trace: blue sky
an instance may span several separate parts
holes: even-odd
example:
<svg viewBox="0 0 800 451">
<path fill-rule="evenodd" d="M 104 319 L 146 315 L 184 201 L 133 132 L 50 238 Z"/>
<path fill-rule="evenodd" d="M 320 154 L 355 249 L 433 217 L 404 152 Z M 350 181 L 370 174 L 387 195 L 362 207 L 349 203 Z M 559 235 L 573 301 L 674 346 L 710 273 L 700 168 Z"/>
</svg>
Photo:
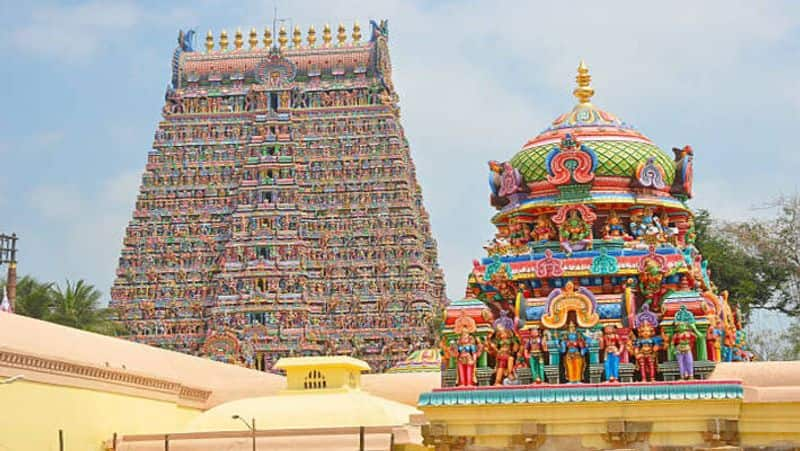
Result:
<svg viewBox="0 0 800 451">
<path fill-rule="evenodd" d="M 435 234 L 451 297 L 463 295 L 465 276 L 490 234 L 486 160 L 505 160 L 575 102 L 571 96 L 577 62 L 585 58 L 594 78 L 595 104 L 620 116 L 666 149 L 691 143 L 696 155 L 696 199 L 691 203 L 729 221 L 764 214 L 752 208 L 782 193 L 796 193 L 800 154 L 793 143 L 800 105 L 800 4 L 787 2 L 568 2 L 499 2 L 327 1 L 278 1 L 279 14 L 302 26 L 360 22 L 366 35 L 369 19 L 389 18 L 391 53 L 402 116 Z M 272 22 L 273 1 L 113 2 L 90 1 L 30 2 L 0 0 L 0 205 L 0 231 L 20 234 L 20 272 L 46 280 L 85 279 L 109 293 L 125 226 L 130 216 L 169 78 L 170 60 L 179 28 L 197 27 L 200 40 L 208 30 L 262 28 Z"/>
</svg>

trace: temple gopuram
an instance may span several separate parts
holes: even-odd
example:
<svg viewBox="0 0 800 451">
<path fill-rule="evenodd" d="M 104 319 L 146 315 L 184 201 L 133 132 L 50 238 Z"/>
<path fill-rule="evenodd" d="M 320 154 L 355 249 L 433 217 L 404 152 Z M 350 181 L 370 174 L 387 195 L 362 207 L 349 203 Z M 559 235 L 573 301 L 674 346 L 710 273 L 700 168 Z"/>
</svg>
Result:
<svg viewBox="0 0 800 451">
<path fill-rule="evenodd" d="M 581 61 L 573 93 L 579 102 L 571 111 L 556 118 L 548 128 L 527 143 L 508 162 L 489 161 L 490 202 L 498 211 L 491 219 L 498 232 L 485 246 L 488 256 L 473 262 L 465 299 L 454 301 L 446 308 L 440 346 L 443 357 L 442 388 L 421 395 L 419 405 L 431 422 L 425 442 L 440 449 L 493 448 L 535 449 L 546 438 L 564 436 L 547 449 L 637 448 L 633 443 L 646 440 L 655 420 L 671 413 L 670 407 L 647 405 L 647 401 L 742 399 L 742 385 L 738 381 L 708 380 L 717 363 L 751 360 L 737 310 L 729 302 L 727 292 L 716 288 L 706 262 L 697 248 L 693 214 L 686 202 L 692 197 L 694 150 L 689 146 L 676 147 L 670 156 L 635 128 L 589 102 L 594 94 L 588 68 Z M 643 415 L 648 425 L 640 425 L 624 408 L 633 404 L 642 412 L 654 409 L 664 413 Z M 676 438 L 665 436 L 663 444 L 695 440 L 696 436 Z M 595 428 L 607 427 L 603 441 L 593 436 Z M 725 418 L 723 414 L 712 414 L 714 402 L 704 407 L 713 419 Z M 569 442 L 581 435 L 593 445 Z M 571 429 L 564 426 L 577 417 L 581 420 Z M 508 425 L 511 418 L 525 424 Z"/>
<path fill-rule="evenodd" d="M 130 340 L 268 371 L 281 356 L 345 354 L 368 361 L 374 371 L 383 371 L 415 350 L 431 347 L 435 342 L 431 321 L 444 305 L 444 282 L 409 148 L 402 128 L 387 45 L 388 27 L 384 21 L 372 24 L 366 42 L 356 22 L 350 37 L 341 23 L 335 33 L 326 24 L 319 43 L 313 25 L 303 38 L 297 26 L 290 35 L 282 26 L 273 42 L 272 30 L 236 32 L 231 43 L 223 30 L 216 46 L 211 31 L 205 39 L 205 53 L 194 49 L 194 31 L 180 32 L 172 61 L 172 76 L 131 221 L 126 230 L 111 303 Z"/>
</svg>

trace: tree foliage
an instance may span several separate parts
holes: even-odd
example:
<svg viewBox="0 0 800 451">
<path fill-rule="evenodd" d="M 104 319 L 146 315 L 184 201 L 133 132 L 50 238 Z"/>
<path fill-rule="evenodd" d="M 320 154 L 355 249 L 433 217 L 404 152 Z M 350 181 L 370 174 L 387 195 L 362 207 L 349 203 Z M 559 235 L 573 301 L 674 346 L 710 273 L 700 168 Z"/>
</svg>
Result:
<svg viewBox="0 0 800 451">
<path fill-rule="evenodd" d="M 708 263 L 713 283 L 722 290 L 728 290 L 730 301 L 739 305 L 745 318 L 749 317 L 750 310 L 754 308 L 769 308 L 775 290 L 784 280 L 783 274 L 767 262 L 764 257 L 749 250 L 739 242 L 736 233 L 730 233 L 743 225 L 739 224 L 719 224 L 712 220 L 708 212 L 700 209 L 695 216 L 695 225 L 697 234 L 696 245 Z"/>
<path fill-rule="evenodd" d="M 93 286 L 83 280 L 79 280 L 74 284 L 67 279 L 64 287 L 51 283 L 44 283 L 30 276 L 25 276 L 18 280 L 14 313 L 34 318 L 48 321 L 71 327 L 109 335 L 115 335 L 119 332 L 117 327 L 109 318 L 109 311 L 100 304 L 102 293 Z"/>
<path fill-rule="evenodd" d="M 800 360 L 800 322 L 794 321 L 788 328 L 782 331 L 778 331 L 766 328 L 760 328 L 756 330 L 751 330 L 749 334 L 749 344 L 751 349 L 759 360 L 774 361 Z"/>
<path fill-rule="evenodd" d="M 52 305 L 52 283 L 43 283 L 30 276 L 26 276 L 18 280 L 17 285 L 17 295 L 15 309 L 15 313 L 34 318 L 41 319 L 45 319 L 49 313 Z"/>
<path fill-rule="evenodd" d="M 759 275 L 769 289 L 767 298 L 758 303 L 758 307 L 781 312 L 796 318 L 800 315 L 800 196 L 796 195 L 781 198 L 769 206 L 778 208 L 778 214 L 771 219 L 749 221 L 729 225 L 726 229 L 735 239 L 740 248 L 757 260 L 761 266 Z"/>
</svg>

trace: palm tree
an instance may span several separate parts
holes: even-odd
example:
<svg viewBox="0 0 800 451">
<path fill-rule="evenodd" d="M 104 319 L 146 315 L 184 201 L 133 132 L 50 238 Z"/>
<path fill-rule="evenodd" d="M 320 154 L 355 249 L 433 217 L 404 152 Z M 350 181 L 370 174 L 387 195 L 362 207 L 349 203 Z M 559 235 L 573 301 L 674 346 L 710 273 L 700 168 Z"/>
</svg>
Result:
<svg viewBox="0 0 800 451">
<path fill-rule="evenodd" d="M 103 294 L 93 286 L 80 279 L 74 285 L 67 279 L 65 290 L 57 285 L 53 291 L 53 301 L 51 311 L 48 320 L 63 325 L 90 331 L 102 333 L 110 333 L 111 324 L 108 318 L 107 310 L 100 307 L 99 302 Z"/>
<path fill-rule="evenodd" d="M 38 319 L 47 319 L 49 315 L 53 300 L 52 283 L 43 283 L 30 276 L 25 276 L 18 281 L 16 290 L 15 313 L 26 316 Z"/>
</svg>

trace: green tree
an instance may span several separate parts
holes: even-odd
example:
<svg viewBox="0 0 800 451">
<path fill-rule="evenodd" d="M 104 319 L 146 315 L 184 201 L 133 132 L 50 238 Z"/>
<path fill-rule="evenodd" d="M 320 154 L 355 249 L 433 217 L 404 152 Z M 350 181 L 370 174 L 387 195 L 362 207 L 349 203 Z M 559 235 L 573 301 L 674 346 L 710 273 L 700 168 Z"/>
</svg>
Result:
<svg viewBox="0 0 800 451">
<path fill-rule="evenodd" d="M 18 280 L 17 286 L 15 308 L 15 313 L 33 318 L 46 320 L 49 315 L 53 300 L 52 283 L 43 283 L 30 276 L 25 276 Z"/>
<path fill-rule="evenodd" d="M 114 334 L 115 328 L 109 319 L 108 310 L 100 307 L 101 292 L 92 285 L 87 283 L 83 280 L 79 280 L 74 284 L 67 280 L 65 288 L 57 286 L 53 289 L 53 302 L 48 320 L 63 325 L 99 333 Z"/>
<path fill-rule="evenodd" d="M 756 308 L 772 309 L 770 305 L 776 288 L 782 284 L 786 277 L 783 271 L 769 264 L 762 255 L 751 251 L 739 239 L 735 232 L 744 224 L 720 224 L 713 220 L 707 211 L 701 210 L 696 213 L 695 222 L 697 237 L 695 244 L 708 262 L 712 280 L 720 290 L 728 290 L 730 301 L 741 306 L 743 315 L 747 318 L 751 309 Z"/>
<path fill-rule="evenodd" d="M 796 321 L 783 333 L 782 338 L 783 343 L 786 343 L 786 353 L 784 357 L 785 360 L 800 360 L 800 322 Z"/>
<path fill-rule="evenodd" d="M 776 207 L 779 211 L 775 217 L 765 220 L 756 220 L 728 225 L 725 231 L 735 238 L 737 246 L 758 261 L 760 268 L 758 275 L 767 289 L 766 298 L 757 303 L 758 307 L 781 312 L 795 318 L 800 317 L 800 195 L 779 198 L 768 207 Z"/>
</svg>

